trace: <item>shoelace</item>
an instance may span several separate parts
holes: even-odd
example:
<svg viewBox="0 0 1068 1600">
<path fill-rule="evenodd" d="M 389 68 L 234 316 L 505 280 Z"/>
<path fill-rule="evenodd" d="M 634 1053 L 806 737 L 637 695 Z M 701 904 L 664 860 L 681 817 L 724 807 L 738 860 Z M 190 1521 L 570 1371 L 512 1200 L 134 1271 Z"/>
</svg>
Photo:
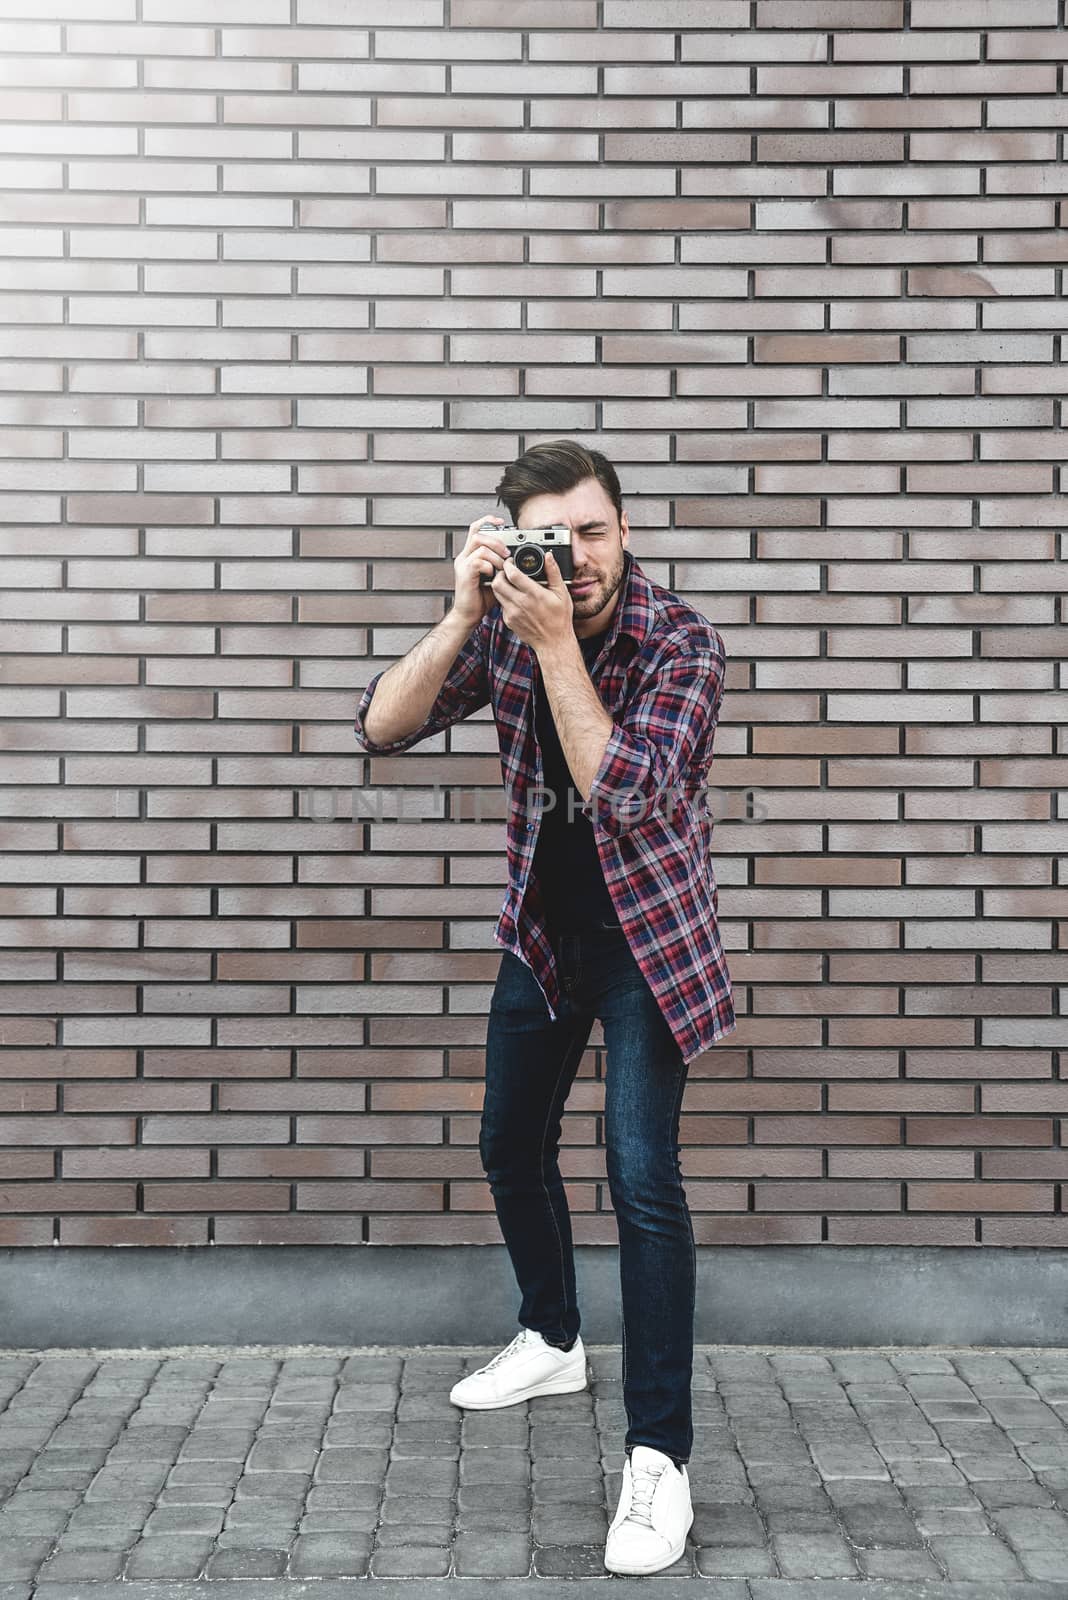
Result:
<svg viewBox="0 0 1068 1600">
<path fill-rule="evenodd" d="M 632 1466 L 632 1488 L 631 1505 L 625 1521 L 632 1521 L 652 1529 L 651 1510 L 651 1502 L 663 1468 L 642 1467 L 636 1470 Z"/>
<path fill-rule="evenodd" d="M 499 1352 L 482 1370 L 489 1371 L 505 1360 L 519 1346 L 526 1342 L 528 1330 L 524 1328 L 516 1335 L 506 1348 Z"/>
</svg>

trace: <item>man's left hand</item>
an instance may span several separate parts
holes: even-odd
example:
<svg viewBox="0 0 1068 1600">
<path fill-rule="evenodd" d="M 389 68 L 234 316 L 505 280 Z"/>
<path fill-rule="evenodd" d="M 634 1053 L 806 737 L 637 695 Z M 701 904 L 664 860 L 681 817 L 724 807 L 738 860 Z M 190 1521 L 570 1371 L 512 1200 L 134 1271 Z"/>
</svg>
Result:
<svg viewBox="0 0 1068 1600">
<path fill-rule="evenodd" d="M 544 571 L 549 585 L 542 584 L 519 570 L 510 556 L 493 579 L 491 586 L 500 603 L 501 613 L 507 626 L 536 652 L 553 649 L 574 639 L 572 598 L 551 551 L 546 551 Z"/>
</svg>

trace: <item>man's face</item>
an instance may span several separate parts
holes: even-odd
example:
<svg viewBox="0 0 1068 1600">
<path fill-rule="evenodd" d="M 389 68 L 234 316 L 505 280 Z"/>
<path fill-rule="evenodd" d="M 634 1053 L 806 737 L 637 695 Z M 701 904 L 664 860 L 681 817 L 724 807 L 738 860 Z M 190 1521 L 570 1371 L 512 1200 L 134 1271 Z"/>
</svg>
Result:
<svg viewBox="0 0 1068 1600">
<path fill-rule="evenodd" d="M 524 501 L 516 525 L 524 530 L 560 523 L 570 526 L 574 579 L 571 585 L 575 632 L 579 637 L 599 632 L 607 625 L 616 605 L 624 574 L 624 552 L 630 532 L 625 511 L 620 524 L 611 498 L 597 479 L 590 476 L 564 494 L 539 494 Z"/>
</svg>

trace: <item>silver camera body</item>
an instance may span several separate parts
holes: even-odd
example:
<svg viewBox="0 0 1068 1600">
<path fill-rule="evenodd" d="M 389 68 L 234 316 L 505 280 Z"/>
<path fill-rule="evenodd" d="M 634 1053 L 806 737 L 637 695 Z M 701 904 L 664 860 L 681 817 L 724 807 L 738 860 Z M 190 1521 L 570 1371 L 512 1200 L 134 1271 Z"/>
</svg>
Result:
<svg viewBox="0 0 1068 1600">
<path fill-rule="evenodd" d="M 564 583 L 570 583 L 573 578 L 573 565 L 570 527 L 562 523 L 534 529 L 503 528 L 487 524 L 506 544 L 517 568 L 536 581 L 547 586 L 549 581 L 545 571 L 545 554 L 550 551 L 555 557 Z M 480 586 L 489 586 L 496 574 L 480 573 Z"/>
</svg>

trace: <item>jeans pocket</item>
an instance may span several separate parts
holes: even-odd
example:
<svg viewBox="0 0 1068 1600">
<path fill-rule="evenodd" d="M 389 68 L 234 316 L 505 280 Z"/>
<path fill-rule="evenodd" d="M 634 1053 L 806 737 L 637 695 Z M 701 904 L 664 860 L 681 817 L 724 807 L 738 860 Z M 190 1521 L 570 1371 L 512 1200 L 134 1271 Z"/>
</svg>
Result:
<svg viewBox="0 0 1068 1600">
<path fill-rule="evenodd" d="M 509 951 L 504 950 L 490 1002 L 490 1012 L 512 1031 L 528 1031 L 544 1026 L 549 1019 L 545 997 L 529 966 Z"/>
</svg>

